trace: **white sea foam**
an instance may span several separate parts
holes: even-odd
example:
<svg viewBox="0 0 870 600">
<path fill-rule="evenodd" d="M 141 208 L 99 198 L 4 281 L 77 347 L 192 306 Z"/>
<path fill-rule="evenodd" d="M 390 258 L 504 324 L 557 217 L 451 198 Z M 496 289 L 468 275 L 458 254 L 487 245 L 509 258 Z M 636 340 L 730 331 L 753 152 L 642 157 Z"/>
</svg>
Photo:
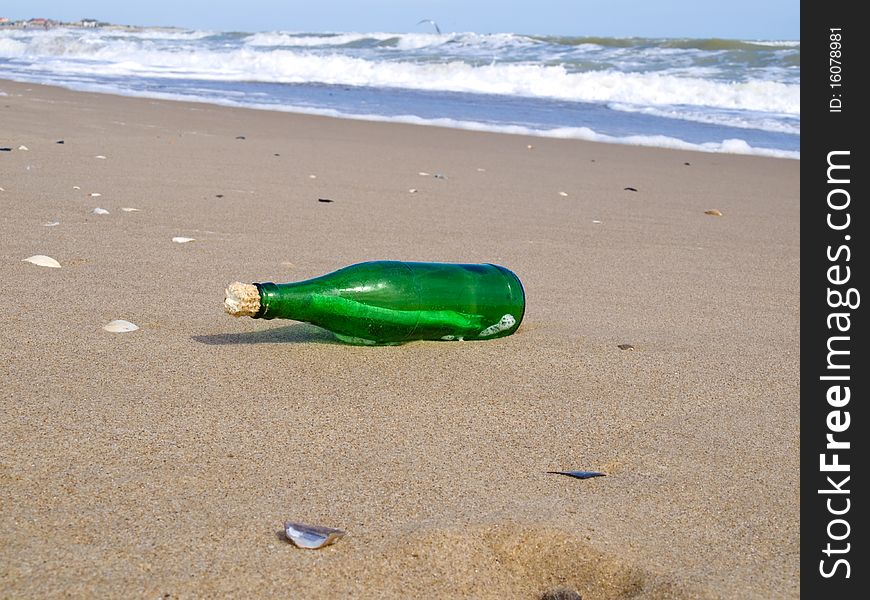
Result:
<svg viewBox="0 0 870 600">
<path fill-rule="evenodd" d="M 66 61 L 46 60 L 31 65 L 32 71 L 72 76 L 155 77 L 170 79 L 193 78 L 216 81 L 295 83 L 312 83 L 503 95 L 585 102 L 611 102 L 640 105 L 687 105 L 793 114 L 800 114 L 800 86 L 770 81 L 724 82 L 654 73 L 628 73 L 609 71 L 570 73 L 563 65 L 501 64 L 472 65 L 459 60 L 435 63 L 381 62 L 334 54 L 322 56 L 286 50 L 256 51 L 248 48 L 227 52 L 200 51 L 194 54 L 113 47 L 92 47 L 80 41 L 77 49 L 67 44 L 62 52 L 91 59 Z M 40 52 L 46 54 L 51 43 L 42 39 Z"/>
<path fill-rule="evenodd" d="M 724 143 L 722 139 L 744 137 L 716 129 L 723 127 L 790 137 L 785 155 L 794 156 L 800 129 L 800 42 L 783 41 L 667 40 L 537 37 L 514 34 L 434 33 L 422 30 L 411 33 L 374 32 L 314 33 L 277 31 L 248 34 L 176 29 L 110 30 L 0 30 L 0 71 L 9 79 L 64 85 L 78 89 L 382 120 L 418 122 L 464 128 L 682 147 L 703 134 L 696 125 L 691 136 L 676 123 L 711 125 L 708 139 L 688 146 L 719 151 L 766 153 L 756 147 Z M 380 92 L 376 103 L 363 105 L 289 93 L 296 89 L 315 90 L 325 84 Z M 428 109 L 417 115 L 394 114 L 418 106 L 447 105 L 445 93 L 480 95 L 484 100 L 456 104 L 459 108 L 441 118 Z M 556 114 L 555 119 L 526 123 L 521 115 L 530 108 Z M 648 124 L 637 136 L 626 130 L 639 119 L 647 124 L 658 119 L 662 127 L 651 136 Z M 471 104 L 501 110 L 500 116 L 461 108 Z M 379 114 L 367 114 L 380 102 L 385 102 Z M 603 127 L 601 120 L 611 119 L 616 127 Z M 497 108 L 496 96 L 511 104 Z M 591 105 L 608 109 L 590 112 Z M 390 97 L 397 89 L 407 95 Z"/>
<path fill-rule="evenodd" d="M 721 81 L 709 78 L 709 66 L 677 66 L 669 71 L 633 72 L 612 69 L 579 71 L 570 65 L 533 63 L 528 60 L 507 62 L 495 58 L 484 64 L 450 57 L 424 62 L 417 60 L 389 60 L 389 56 L 373 58 L 333 52 L 312 54 L 304 47 L 321 45 L 342 46 L 362 40 L 400 40 L 400 46 L 417 48 L 432 44 L 474 47 L 477 52 L 518 45 L 516 34 L 454 34 L 450 36 L 423 34 L 354 33 L 326 35 L 275 33 L 260 33 L 249 36 L 241 47 L 216 49 L 207 45 L 189 45 L 206 37 L 208 32 L 136 32 L 118 39 L 99 33 L 77 33 L 62 29 L 36 33 L 5 34 L 0 39 L 0 57 L 14 58 L 29 57 L 31 70 L 72 75 L 130 76 L 286 83 L 313 83 L 504 95 L 588 102 L 616 102 L 640 105 L 692 105 L 794 114 L 800 113 L 800 85 L 767 80 Z M 644 48 L 637 52 L 664 55 L 685 50 L 670 48 Z M 168 39 L 176 44 L 160 45 L 153 42 Z"/>
</svg>

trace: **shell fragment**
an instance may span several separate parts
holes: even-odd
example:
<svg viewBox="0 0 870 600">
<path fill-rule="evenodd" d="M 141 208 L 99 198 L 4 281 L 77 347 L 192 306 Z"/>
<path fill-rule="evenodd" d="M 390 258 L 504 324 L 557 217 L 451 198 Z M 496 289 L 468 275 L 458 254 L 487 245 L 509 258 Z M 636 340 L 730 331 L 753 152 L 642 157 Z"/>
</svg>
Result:
<svg viewBox="0 0 870 600">
<path fill-rule="evenodd" d="M 38 266 L 53 268 L 61 268 L 61 264 L 55 259 L 45 255 L 35 255 L 21 260 L 24 262 L 28 262 Z"/>
<path fill-rule="evenodd" d="M 191 242 L 196 240 L 193 238 L 186 237 L 182 237 L 178 236 L 180 237 L 173 237 L 172 240 L 173 242 L 181 244 Z"/>
<path fill-rule="evenodd" d="M 547 474 L 555 474 L 562 475 L 578 479 L 587 479 L 595 477 L 601 477 L 607 474 L 600 472 L 580 470 L 581 471 L 548 471 Z"/>
<path fill-rule="evenodd" d="M 133 323 L 125 320 L 113 320 L 104 326 L 103 329 L 109 332 L 116 333 L 132 332 L 140 328 Z"/>
<path fill-rule="evenodd" d="M 317 549 L 334 543 L 346 534 L 344 530 L 315 525 L 310 525 L 298 522 L 288 521 L 284 523 L 284 527 L 286 538 L 299 548 L 312 549 Z"/>
</svg>

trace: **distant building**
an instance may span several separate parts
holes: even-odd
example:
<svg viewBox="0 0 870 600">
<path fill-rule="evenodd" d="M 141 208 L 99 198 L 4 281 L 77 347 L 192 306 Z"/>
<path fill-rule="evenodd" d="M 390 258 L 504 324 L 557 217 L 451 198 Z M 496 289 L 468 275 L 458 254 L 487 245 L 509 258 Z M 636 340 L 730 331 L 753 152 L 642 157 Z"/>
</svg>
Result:
<svg viewBox="0 0 870 600">
<path fill-rule="evenodd" d="M 5 24 L 10 22 L 10 20 L 6 17 L 0 17 L 0 24 Z"/>
<path fill-rule="evenodd" d="M 98 20 L 95 19 L 85 18 L 81 20 L 81 26 L 84 27 L 94 28 L 98 26 L 99 24 Z"/>
<path fill-rule="evenodd" d="M 33 18 L 28 20 L 26 25 L 27 27 L 42 28 L 48 28 L 51 24 L 49 20 L 45 18 Z"/>
</svg>

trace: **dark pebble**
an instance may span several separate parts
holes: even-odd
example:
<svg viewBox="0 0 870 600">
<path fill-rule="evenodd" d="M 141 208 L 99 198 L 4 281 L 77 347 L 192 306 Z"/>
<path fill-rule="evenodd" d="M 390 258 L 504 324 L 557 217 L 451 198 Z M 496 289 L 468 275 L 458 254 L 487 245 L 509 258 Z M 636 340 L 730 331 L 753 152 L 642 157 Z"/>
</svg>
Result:
<svg viewBox="0 0 870 600">
<path fill-rule="evenodd" d="M 582 596 L 576 591 L 566 588 L 557 588 L 544 593 L 540 596 L 540 600 L 582 600 Z"/>
<path fill-rule="evenodd" d="M 244 136 L 236 136 L 237 137 L 235 139 L 239 140 L 243 140 L 247 138 Z"/>
<path fill-rule="evenodd" d="M 12 150 L 12 148 L 8 147 L 0 147 L 0 151 L 5 152 L 11 152 Z"/>
<path fill-rule="evenodd" d="M 325 203 L 330 203 L 334 202 L 334 200 L 326 198 L 318 198 L 318 202 Z"/>
<path fill-rule="evenodd" d="M 632 187 L 625 187 L 624 190 L 627 191 L 637 192 L 638 191 L 636 188 Z"/>
<path fill-rule="evenodd" d="M 63 140 L 60 140 L 56 141 L 56 144 L 63 144 L 66 142 Z"/>
<path fill-rule="evenodd" d="M 222 198 L 225 196 L 222 194 L 216 194 L 215 198 Z"/>
</svg>

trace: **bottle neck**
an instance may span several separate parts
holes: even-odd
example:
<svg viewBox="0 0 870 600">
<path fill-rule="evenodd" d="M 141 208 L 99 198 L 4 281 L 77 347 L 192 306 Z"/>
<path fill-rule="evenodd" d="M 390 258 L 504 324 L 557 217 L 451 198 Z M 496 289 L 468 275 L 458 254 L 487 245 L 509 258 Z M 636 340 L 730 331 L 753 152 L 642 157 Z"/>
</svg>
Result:
<svg viewBox="0 0 870 600">
<path fill-rule="evenodd" d="M 271 282 L 255 283 L 260 296 L 260 309 L 252 318 L 263 319 L 271 319 L 278 318 L 305 321 L 309 320 L 312 296 L 312 290 L 306 281 L 293 283 L 277 284 Z"/>
</svg>

